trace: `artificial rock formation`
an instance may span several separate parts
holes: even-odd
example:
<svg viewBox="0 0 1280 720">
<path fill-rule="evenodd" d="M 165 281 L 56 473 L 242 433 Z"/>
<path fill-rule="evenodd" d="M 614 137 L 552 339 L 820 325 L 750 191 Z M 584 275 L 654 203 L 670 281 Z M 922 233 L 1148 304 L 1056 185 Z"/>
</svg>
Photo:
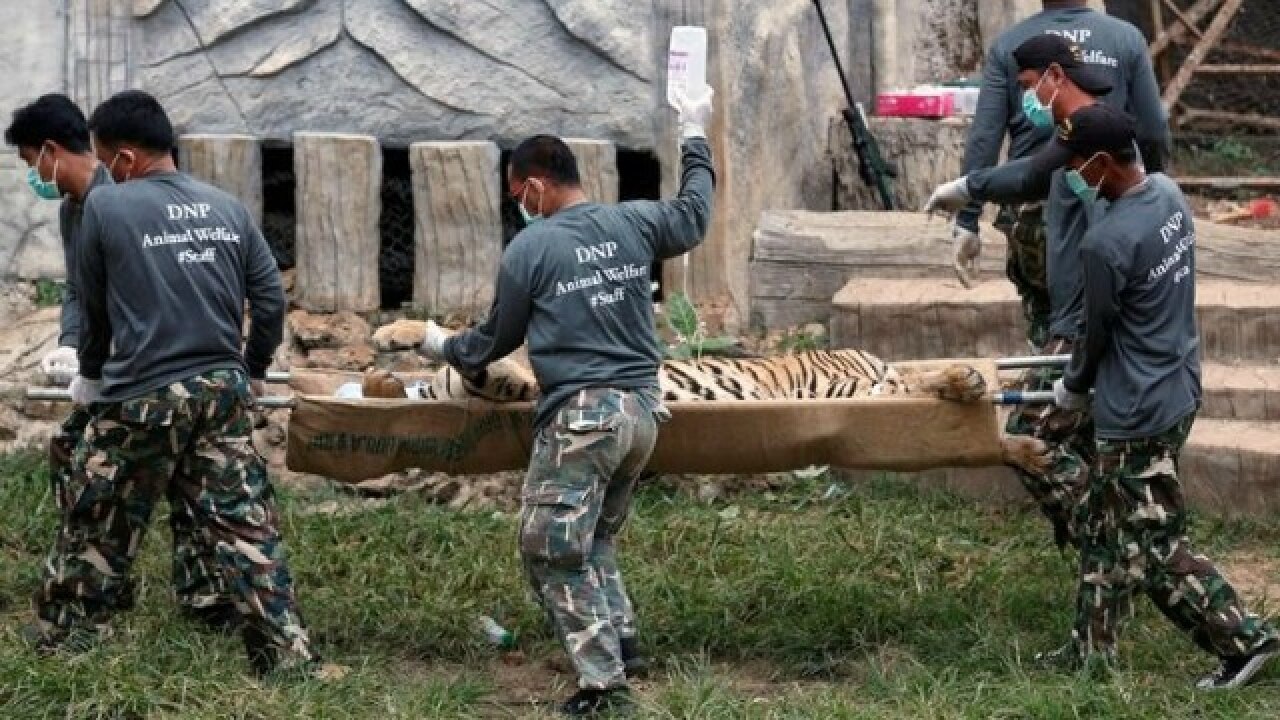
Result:
<svg viewBox="0 0 1280 720">
<path fill-rule="evenodd" d="M 208 132 L 247 132 L 277 140 L 287 140 L 294 130 L 321 128 L 372 134 L 387 144 L 403 146 L 418 140 L 503 137 L 512 139 L 541 132 L 573 135 L 590 119 L 591 134 L 630 146 L 651 146 L 653 134 L 648 85 L 654 79 L 646 3 L 623 0 L 511 0 L 502 3 L 448 2 L 441 0 L 161 0 L 149 0 L 137 6 L 135 25 L 146 40 L 138 49 L 137 67 L 141 86 L 156 91 L 180 127 Z"/>
</svg>

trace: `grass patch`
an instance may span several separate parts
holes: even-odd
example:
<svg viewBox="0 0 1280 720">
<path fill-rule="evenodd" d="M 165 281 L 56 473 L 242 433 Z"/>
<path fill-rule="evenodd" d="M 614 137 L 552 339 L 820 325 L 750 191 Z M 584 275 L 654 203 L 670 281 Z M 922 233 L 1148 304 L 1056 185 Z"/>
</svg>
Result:
<svg viewBox="0 0 1280 720">
<path fill-rule="evenodd" d="M 639 611 L 644 641 L 661 666 L 654 678 L 638 687 L 646 718 L 1079 718 L 1272 718 L 1280 714 L 1280 668 L 1269 669 L 1256 687 L 1216 696 L 1193 692 L 1191 682 L 1213 664 L 1142 601 L 1123 643 L 1124 666 L 1114 680 L 1101 684 L 1034 666 L 1031 655 L 1062 642 L 1071 619 L 1073 562 L 1052 550 L 1046 525 L 1030 514 L 999 512 L 889 478 L 831 494 L 827 478 L 709 506 L 655 487 L 642 490 L 622 546 L 622 559 Z M 285 530 L 307 620 L 327 660 L 353 667 L 349 677 L 333 683 L 259 683 L 249 677 L 238 639 L 210 635 L 175 617 L 169 586 L 168 545 L 163 508 L 138 563 L 138 609 L 116 620 L 114 637 L 83 657 L 38 658 L 17 642 L 16 631 L 29 617 L 27 602 L 55 528 L 47 477 L 39 457 L 0 457 L 0 498 L 8 518 L 0 529 L 0 575 L 7 600 L 0 623 L 0 718 L 349 718 L 544 717 L 572 688 L 573 678 L 548 667 L 561 653 L 525 592 L 515 548 L 516 519 L 509 514 L 451 512 L 409 496 L 349 514 L 311 514 L 307 508 L 343 497 L 331 491 L 283 496 Z M 1212 554 L 1242 547 L 1274 557 L 1280 524 L 1202 519 L 1197 538 Z M 475 613 L 488 613 L 517 633 L 523 659 L 503 661 L 471 629 Z"/>
</svg>

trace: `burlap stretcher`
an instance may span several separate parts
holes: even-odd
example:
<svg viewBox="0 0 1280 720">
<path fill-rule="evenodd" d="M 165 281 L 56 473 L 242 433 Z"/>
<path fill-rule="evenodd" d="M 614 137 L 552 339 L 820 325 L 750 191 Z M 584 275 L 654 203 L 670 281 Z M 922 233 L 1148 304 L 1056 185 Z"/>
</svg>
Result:
<svg viewBox="0 0 1280 720">
<path fill-rule="evenodd" d="M 650 469 L 670 473 L 746 473 L 786 471 L 816 465 L 909 472 L 940 467 L 974 467 L 1000 464 L 1002 458 L 997 410 L 989 401 L 962 404 L 925 397 L 891 396 L 832 400 L 709 401 L 670 403 L 673 419 L 662 426 Z M 529 403 L 496 404 L 480 400 L 461 402 L 369 399 L 341 400 L 330 395 L 344 381 L 358 381 L 359 375 L 303 372 L 294 372 L 291 384 L 298 396 L 288 426 L 287 466 L 292 470 L 322 475 L 344 482 L 355 482 L 413 468 L 452 474 L 475 474 L 524 469 L 531 453 L 532 407 Z M 993 362 L 966 360 L 988 378 L 988 387 L 999 387 Z M 944 361 L 898 364 L 931 367 Z"/>
</svg>

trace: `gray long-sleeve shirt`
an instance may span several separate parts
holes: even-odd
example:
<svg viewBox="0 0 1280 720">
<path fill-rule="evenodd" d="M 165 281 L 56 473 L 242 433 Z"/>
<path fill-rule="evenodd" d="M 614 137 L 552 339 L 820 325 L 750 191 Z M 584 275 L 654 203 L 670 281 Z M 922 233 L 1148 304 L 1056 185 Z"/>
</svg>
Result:
<svg viewBox="0 0 1280 720">
<path fill-rule="evenodd" d="M 1028 157 L 1042 146 L 1051 134 L 1050 129 L 1036 129 L 1020 110 L 1023 89 L 1017 81 L 1018 67 L 1011 53 L 1023 42 L 1039 33 L 1058 33 L 1080 46 L 1084 62 L 1103 68 L 1110 76 L 1113 89 L 1103 100 L 1134 115 L 1139 124 L 1139 139 L 1149 171 L 1161 170 L 1171 137 L 1144 36 L 1132 24 L 1083 7 L 1045 10 L 1030 17 L 1001 34 L 992 45 L 984 65 L 984 78 L 963 164 L 963 174 L 969 177 L 974 201 L 957 216 L 957 224 L 976 231 L 983 201 L 1018 202 L 973 187 L 975 173 L 996 166 L 1006 130 L 1010 138 L 1009 159 Z M 1039 180 L 1040 192 L 1030 191 L 1033 199 L 1043 198 L 1048 189 L 1049 180 L 1047 171 Z"/>
<path fill-rule="evenodd" d="M 578 390 L 595 386 L 658 390 L 657 375 L 662 353 L 656 333 L 650 286 L 650 269 L 655 259 L 667 259 L 687 252 L 702 242 L 711 220 L 715 175 L 707 142 L 691 138 L 683 147 L 681 188 L 676 199 L 664 202 L 638 201 L 612 205 L 585 203 L 567 208 L 517 234 L 505 252 L 497 280 L 494 304 L 485 323 L 450 338 L 444 345 L 445 360 L 465 374 L 474 376 L 527 341 L 529 358 L 541 392 L 535 415 L 535 428 L 549 424 L 557 408 Z"/>
<path fill-rule="evenodd" d="M 1199 341 L 1195 315 L 1195 231 L 1191 209 L 1176 184 L 1167 175 L 1151 174 L 1145 186 L 1113 201 L 1107 213 L 1088 230 L 1083 241 L 1085 335 L 1075 348 L 1063 380 L 1067 389 L 1081 394 L 1096 387 L 1092 408 L 1099 439 L 1133 439 L 1151 437 L 1167 430 L 1196 408 L 1201 396 Z"/>
<path fill-rule="evenodd" d="M 84 200 L 68 197 L 62 203 L 59 210 L 59 229 L 62 242 L 65 268 L 65 287 L 60 318 L 59 346 L 78 347 L 81 324 L 78 287 L 75 270 L 77 265 L 76 236 L 79 230 L 83 214 Z M 112 184 L 112 179 L 106 166 L 99 164 L 92 175 L 85 192 L 85 199 L 96 187 Z"/>
<path fill-rule="evenodd" d="M 86 201 L 78 246 L 78 275 L 84 326 L 79 350 L 80 372 L 86 378 L 103 380 L 104 401 L 126 400 L 207 371 L 217 369 L 241 369 L 262 378 L 282 337 L 286 301 L 279 272 L 270 250 L 246 208 L 233 196 L 184 174 L 175 172 L 148 176 L 122 184 L 98 188 Z M 242 352 L 242 326 L 246 299 L 250 303 L 251 331 Z"/>
<path fill-rule="evenodd" d="M 976 172 L 970 183 L 971 193 L 976 187 L 975 197 L 1007 203 L 1027 202 L 1047 198 L 1043 218 L 1046 228 L 1046 262 L 1050 307 L 1050 336 L 1074 339 L 1080 334 L 1083 321 L 1083 279 L 1080 257 L 1080 242 L 1090 225 L 1107 208 L 1107 201 L 1101 198 L 1090 205 L 1078 199 L 1065 182 L 1065 169 L 1073 153 L 1056 139 L 1051 141 L 1031 157 L 1019 159 L 996 168 Z"/>
</svg>

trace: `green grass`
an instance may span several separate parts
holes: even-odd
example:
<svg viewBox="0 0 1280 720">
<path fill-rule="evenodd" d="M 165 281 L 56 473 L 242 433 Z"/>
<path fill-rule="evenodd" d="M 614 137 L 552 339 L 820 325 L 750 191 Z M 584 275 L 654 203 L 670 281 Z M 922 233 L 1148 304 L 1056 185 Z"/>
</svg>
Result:
<svg viewBox="0 0 1280 720">
<path fill-rule="evenodd" d="M 1032 653 L 1060 644 L 1069 625 L 1073 563 L 1051 549 L 1045 524 L 1031 514 L 1003 513 L 889 478 L 833 494 L 825 477 L 775 493 L 739 496 L 711 507 L 655 486 L 642 491 L 622 546 L 624 567 L 638 606 L 644 640 L 662 668 L 639 689 L 646 718 L 1273 718 L 1280 714 L 1280 668 L 1271 668 L 1253 688 L 1210 696 L 1191 690 L 1193 679 L 1213 665 L 1142 600 L 1122 646 L 1124 666 L 1112 680 L 1100 683 L 1034 666 Z M 411 496 L 333 516 L 306 512 L 318 503 L 344 499 L 334 491 L 284 495 L 285 527 L 305 614 L 326 659 L 352 667 L 351 675 L 334 683 L 251 680 L 238 640 L 204 633 L 173 616 L 163 508 L 140 560 L 138 609 L 116 620 L 114 636 L 84 656 L 39 658 L 19 644 L 15 632 L 30 617 L 26 601 L 55 528 L 44 468 L 33 456 L 0 457 L 0 499 L 7 519 L 0 527 L 0 594 L 0 718 L 337 718 L 542 717 L 571 689 L 572 678 L 547 667 L 561 655 L 524 590 L 515 549 L 516 520 L 511 514 L 447 512 Z M 1280 558 L 1280 524 L 1200 519 L 1197 537 L 1213 555 L 1240 548 Z M 474 635 L 469 619 L 477 612 L 492 614 L 518 634 L 523 663 L 508 664 Z"/>
</svg>

